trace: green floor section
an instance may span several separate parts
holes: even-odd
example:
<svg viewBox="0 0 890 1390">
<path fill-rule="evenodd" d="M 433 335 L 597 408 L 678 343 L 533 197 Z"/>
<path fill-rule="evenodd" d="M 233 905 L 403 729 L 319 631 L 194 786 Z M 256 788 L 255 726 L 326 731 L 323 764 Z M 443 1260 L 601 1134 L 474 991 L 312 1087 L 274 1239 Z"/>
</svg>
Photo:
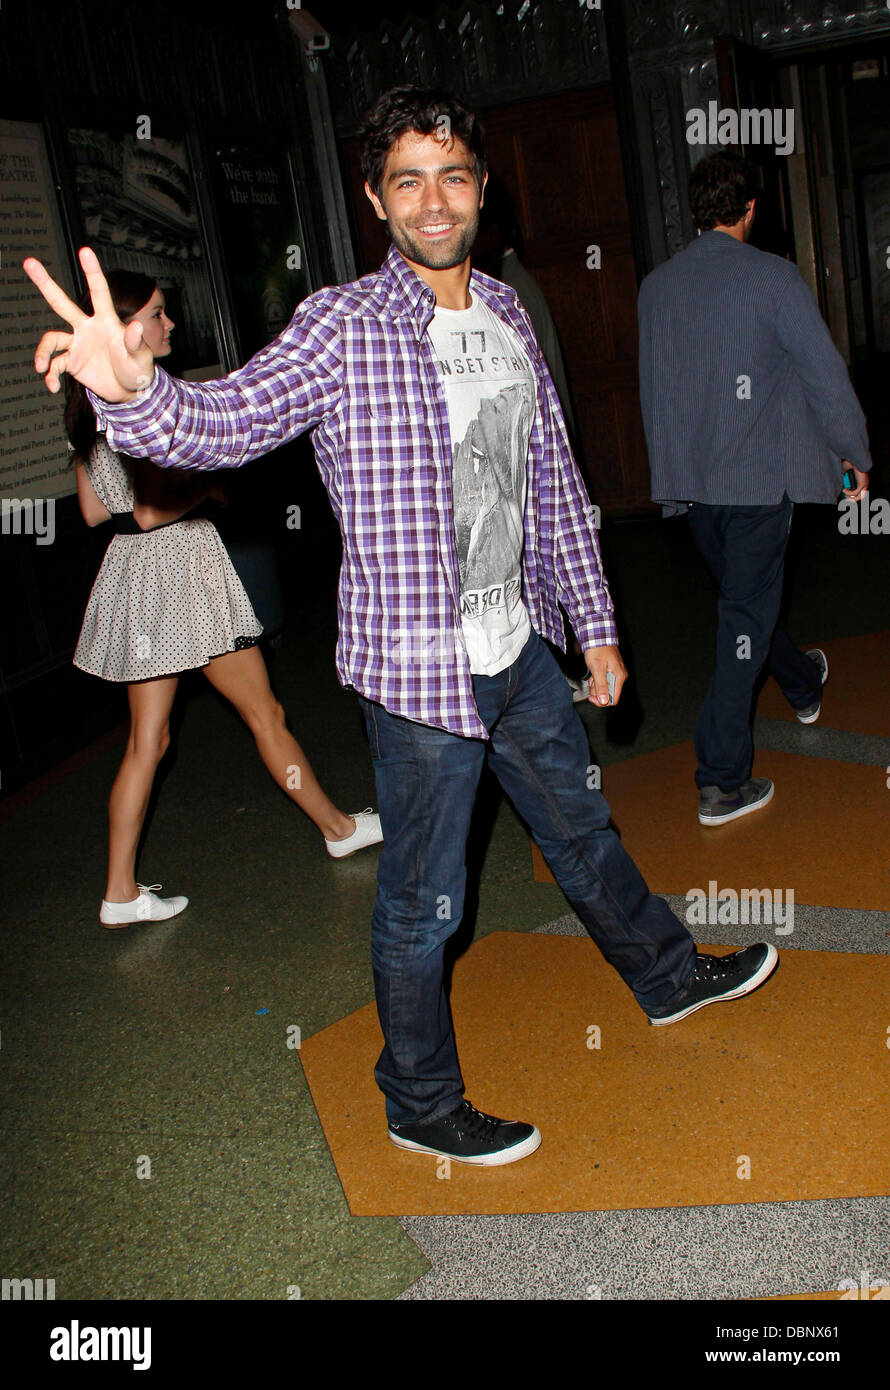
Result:
<svg viewBox="0 0 890 1390">
<path fill-rule="evenodd" d="M 392 1298 L 429 1267 L 396 1220 L 353 1218 L 349 1214 L 293 1045 L 372 999 L 369 936 L 377 851 L 337 863 L 326 856 L 320 835 L 271 783 L 243 726 L 197 676 L 184 684 L 174 751 L 165 765 L 139 868 L 139 879 L 191 897 L 188 911 L 169 923 L 107 933 L 96 920 L 104 882 L 106 801 L 121 750 L 106 751 L 1 824 L 5 922 L 0 1053 L 4 1124 L 2 1266 L 5 1277 L 55 1278 L 57 1298 L 289 1299 Z M 584 711 L 602 765 L 690 737 L 710 672 L 715 597 L 680 522 L 616 524 L 606 532 L 607 568 L 630 641 L 637 696 L 626 715 Z M 291 622 L 271 673 L 292 725 L 325 788 L 346 812 L 374 804 L 373 774 L 356 697 L 338 686 L 333 668 L 334 596 L 325 595 Z M 797 638 L 844 636 L 889 626 L 890 544 L 883 537 L 839 538 L 830 514 L 803 516 L 790 625 Z M 461 935 L 536 928 L 568 910 L 558 888 L 533 883 L 527 836 L 510 807 L 487 785 L 472 833 L 471 918 Z M 696 808 L 690 767 L 690 815 Z"/>
</svg>

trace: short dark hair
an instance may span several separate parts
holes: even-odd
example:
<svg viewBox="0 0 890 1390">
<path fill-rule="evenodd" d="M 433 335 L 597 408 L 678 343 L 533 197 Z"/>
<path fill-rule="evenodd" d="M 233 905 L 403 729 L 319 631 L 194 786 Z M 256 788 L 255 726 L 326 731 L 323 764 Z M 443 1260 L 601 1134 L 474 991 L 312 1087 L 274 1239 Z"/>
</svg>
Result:
<svg viewBox="0 0 890 1390">
<path fill-rule="evenodd" d="M 693 221 L 700 230 L 710 230 L 717 226 L 733 226 L 744 216 L 749 202 L 761 194 L 759 172 L 755 166 L 738 153 L 722 150 L 700 161 L 692 171 L 689 182 L 689 204 Z"/>
<path fill-rule="evenodd" d="M 382 95 L 367 114 L 360 133 L 362 141 L 361 160 L 362 173 L 373 192 L 378 196 L 387 155 L 394 145 L 406 134 L 412 131 L 424 136 L 443 132 L 462 141 L 473 155 L 475 177 L 480 189 L 486 170 L 482 128 L 476 116 L 454 95 L 442 89 L 406 84 L 391 89 Z"/>
</svg>

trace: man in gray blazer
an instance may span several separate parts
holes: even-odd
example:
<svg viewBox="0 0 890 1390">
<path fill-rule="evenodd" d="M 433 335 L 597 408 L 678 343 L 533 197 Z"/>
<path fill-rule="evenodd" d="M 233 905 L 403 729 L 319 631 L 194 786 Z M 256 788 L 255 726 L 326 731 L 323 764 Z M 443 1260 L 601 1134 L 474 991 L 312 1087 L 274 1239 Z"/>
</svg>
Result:
<svg viewBox="0 0 890 1390">
<path fill-rule="evenodd" d="M 698 719 L 695 735 L 700 824 L 719 825 L 765 806 L 774 793 L 770 779 L 753 778 L 752 693 L 765 664 L 804 723 L 817 719 L 828 666 L 823 651 L 798 651 L 778 621 L 785 552 L 794 502 L 837 503 L 844 470 L 852 465 L 857 485 L 845 494 L 856 499 L 867 489 L 871 464 L 865 420 L 847 373 L 811 293 L 793 263 L 748 245 L 759 185 L 756 169 L 738 154 L 722 152 L 700 161 L 690 177 L 690 209 L 700 234 L 696 241 L 645 278 L 639 294 L 641 402 L 651 467 L 653 500 L 663 503 L 664 515 L 687 512 L 694 538 L 719 585 L 716 670 Z"/>
</svg>

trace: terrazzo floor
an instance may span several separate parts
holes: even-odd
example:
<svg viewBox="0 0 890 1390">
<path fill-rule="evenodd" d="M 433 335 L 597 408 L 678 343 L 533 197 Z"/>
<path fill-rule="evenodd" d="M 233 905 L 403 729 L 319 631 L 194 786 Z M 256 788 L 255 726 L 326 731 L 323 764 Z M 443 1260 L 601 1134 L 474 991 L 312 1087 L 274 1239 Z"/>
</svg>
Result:
<svg viewBox="0 0 890 1390">
<path fill-rule="evenodd" d="M 317 1300 L 724 1300 L 831 1294 L 867 1271 L 878 1287 L 890 1281 L 890 1198 L 613 1212 L 405 1218 L 350 1216 L 291 1037 L 309 1037 L 373 998 L 367 931 L 375 892 L 375 850 L 338 863 L 325 856 L 319 835 L 271 784 L 237 718 L 196 677 L 184 683 L 175 750 L 165 763 L 140 865 L 140 879 L 192 899 L 183 917 L 159 926 L 108 935 L 96 922 L 104 871 L 105 801 L 122 749 L 112 742 L 0 807 L 4 888 L 0 1090 L 5 1104 L 1 1246 L 3 1275 L 55 1278 L 56 1299 L 221 1300 Z M 714 593 L 682 523 L 642 521 L 606 525 L 603 548 L 634 677 L 633 695 L 613 714 L 583 710 L 596 758 L 603 767 L 690 739 L 707 680 L 714 629 Z M 357 701 L 338 686 L 333 667 L 335 599 L 327 592 L 291 618 L 271 675 L 294 728 L 331 796 L 348 812 L 374 802 L 373 775 Z M 800 508 L 797 516 L 789 631 L 803 644 L 890 630 L 890 547 L 882 537 L 841 537 L 819 509 Z M 466 936 L 502 931 L 581 932 L 557 887 L 533 880 L 527 834 L 510 807 L 487 782 L 479 802 Z M 758 718 L 757 746 L 818 758 L 890 768 L 890 727 L 864 734 Z M 885 953 L 890 949 L 890 914 L 828 905 L 795 907 L 807 949 Z M 863 870 L 886 876 L 887 862 Z M 690 768 L 690 816 L 696 811 Z"/>
</svg>

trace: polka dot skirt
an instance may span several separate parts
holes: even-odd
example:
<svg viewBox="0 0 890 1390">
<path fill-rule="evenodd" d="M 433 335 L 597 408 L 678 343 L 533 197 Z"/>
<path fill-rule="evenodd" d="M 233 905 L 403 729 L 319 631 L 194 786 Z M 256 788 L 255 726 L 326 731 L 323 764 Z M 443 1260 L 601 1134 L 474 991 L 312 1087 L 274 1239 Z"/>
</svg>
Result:
<svg viewBox="0 0 890 1390">
<path fill-rule="evenodd" d="M 79 668 L 107 680 L 128 683 L 202 667 L 215 656 L 254 645 L 263 630 L 217 530 L 210 521 L 199 517 L 134 535 L 118 535 L 112 538 L 91 593 L 73 663 Z M 133 512 L 134 500 L 130 470 L 100 436 L 86 467 L 92 486 L 110 513 Z"/>
</svg>

